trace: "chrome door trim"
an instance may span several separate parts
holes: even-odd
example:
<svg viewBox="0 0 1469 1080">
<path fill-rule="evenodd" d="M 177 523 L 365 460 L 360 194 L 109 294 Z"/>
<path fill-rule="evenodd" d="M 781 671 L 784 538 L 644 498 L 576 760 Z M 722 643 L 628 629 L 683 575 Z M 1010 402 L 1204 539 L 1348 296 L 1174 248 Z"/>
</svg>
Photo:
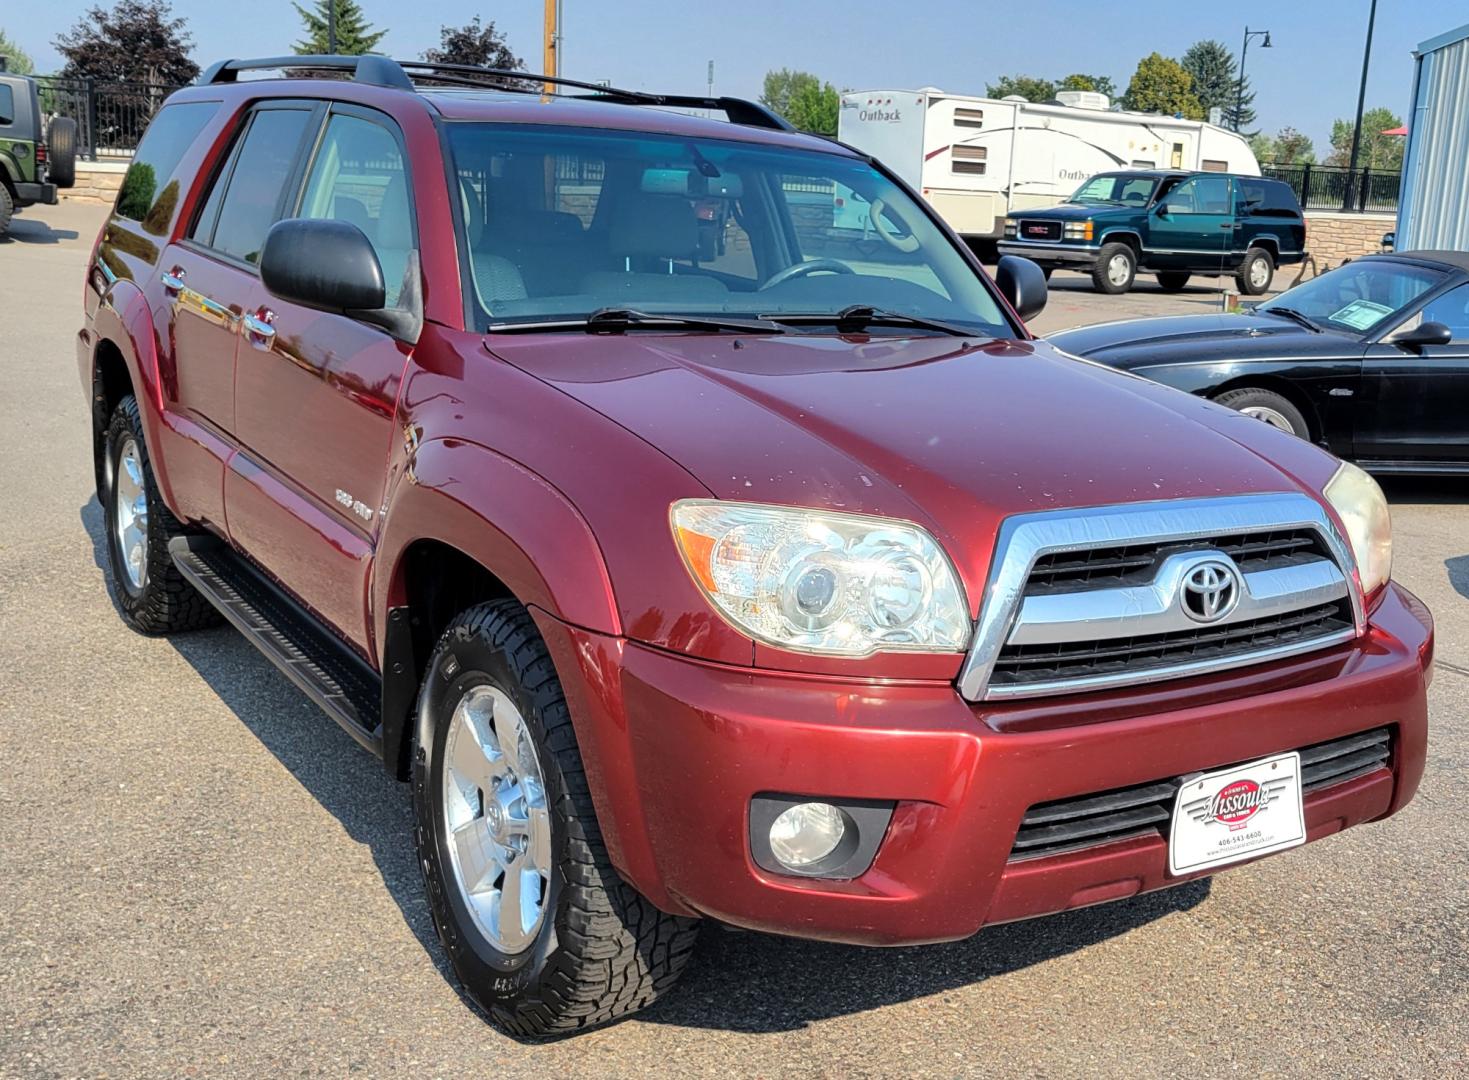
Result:
<svg viewBox="0 0 1469 1080">
<path fill-rule="evenodd" d="M 1271 529 L 1314 528 L 1332 553 L 1344 578 L 1355 578 L 1355 563 L 1349 546 L 1320 502 L 1302 492 L 1278 492 L 1203 499 L 1162 500 L 1128 505 L 1046 511 L 1009 517 L 1001 525 L 972 643 L 959 675 L 958 689 L 970 701 L 1044 693 L 1074 692 L 1109 685 L 1140 683 L 1256 663 L 1283 655 L 1270 650 L 1213 661 L 1066 681 L 1064 685 L 1044 692 L 1036 685 L 990 689 L 989 680 L 999 654 L 1014 628 L 1024 600 L 1024 589 L 1036 559 L 1049 553 L 1151 541 L 1168 542 Z M 1352 580 L 1347 589 L 1354 616 L 1353 638 L 1365 631 L 1366 621 L 1360 588 Z M 1320 638 L 1291 648 L 1298 652 L 1338 643 L 1332 638 Z"/>
</svg>

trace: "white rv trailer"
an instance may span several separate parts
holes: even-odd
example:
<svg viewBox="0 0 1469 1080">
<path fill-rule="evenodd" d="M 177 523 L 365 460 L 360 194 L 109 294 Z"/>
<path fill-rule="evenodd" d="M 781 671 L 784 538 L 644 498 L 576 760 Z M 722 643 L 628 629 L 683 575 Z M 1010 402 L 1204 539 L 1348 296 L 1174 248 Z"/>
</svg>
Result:
<svg viewBox="0 0 1469 1080">
<path fill-rule="evenodd" d="M 838 139 L 876 157 L 918 191 L 959 234 L 970 239 L 998 239 L 1008 211 L 1060 204 L 1093 174 L 1118 169 L 1184 169 L 1259 175 L 1258 162 L 1240 134 L 1203 122 L 1142 113 L 1109 111 L 1105 94 L 1062 92 L 1056 105 L 1037 105 L 1020 98 L 994 99 L 953 95 L 931 89 L 847 92 L 842 95 Z M 866 207 L 838 202 L 838 223 L 857 228 Z"/>
</svg>

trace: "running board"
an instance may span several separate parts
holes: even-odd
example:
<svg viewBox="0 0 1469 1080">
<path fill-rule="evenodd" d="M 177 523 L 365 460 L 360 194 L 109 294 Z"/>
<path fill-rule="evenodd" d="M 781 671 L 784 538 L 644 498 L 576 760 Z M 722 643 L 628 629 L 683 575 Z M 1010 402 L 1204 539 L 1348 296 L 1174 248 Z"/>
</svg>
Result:
<svg viewBox="0 0 1469 1080">
<path fill-rule="evenodd" d="M 222 541 L 210 536 L 178 536 L 169 542 L 170 555 L 182 575 L 298 687 L 361 744 L 380 757 L 382 753 L 381 681 L 377 673 L 283 590 Z"/>
</svg>

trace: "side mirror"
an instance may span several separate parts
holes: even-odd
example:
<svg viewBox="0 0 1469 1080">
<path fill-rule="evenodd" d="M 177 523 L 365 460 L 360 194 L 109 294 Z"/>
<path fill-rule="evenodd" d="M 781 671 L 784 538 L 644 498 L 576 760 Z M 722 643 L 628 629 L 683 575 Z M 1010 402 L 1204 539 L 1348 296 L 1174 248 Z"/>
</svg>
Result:
<svg viewBox="0 0 1469 1080">
<path fill-rule="evenodd" d="M 1414 328 L 1396 335 L 1390 339 L 1392 344 L 1415 352 L 1429 346 L 1445 345 L 1451 342 L 1453 336 L 1450 328 L 1445 324 L 1434 321 L 1424 321 Z"/>
<path fill-rule="evenodd" d="M 1386 233 L 1381 237 L 1380 244 L 1381 252 L 1386 253 L 1394 251 L 1396 235 L 1394 230 Z"/>
<path fill-rule="evenodd" d="M 414 340 L 421 325 L 416 288 L 405 288 L 403 300 L 408 310 L 386 307 L 386 291 L 382 268 L 370 241 L 356 225 L 340 220 L 295 218 L 278 221 L 268 233 L 259 258 L 260 275 L 267 290 L 278 298 L 309 308 L 345 316 L 383 328 L 397 337 Z"/>
<path fill-rule="evenodd" d="M 999 259 L 995 274 L 995 280 L 1000 290 L 1022 320 L 1027 320 L 1044 310 L 1048 297 L 1048 287 L 1044 272 L 1036 263 L 1023 257 L 1006 255 Z"/>
</svg>

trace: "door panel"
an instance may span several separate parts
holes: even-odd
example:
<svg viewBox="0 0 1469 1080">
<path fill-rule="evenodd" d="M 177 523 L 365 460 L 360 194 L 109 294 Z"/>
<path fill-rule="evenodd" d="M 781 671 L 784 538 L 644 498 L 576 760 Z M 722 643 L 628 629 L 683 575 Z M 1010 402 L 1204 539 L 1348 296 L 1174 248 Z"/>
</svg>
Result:
<svg viewBox="0 0 1469 1080">
<path fill-rule="evenodd" d="M 372 652 L 366 598 L 368 573 L 382 505 L 399 387 L 411 349 L 381 329 L 342 316 L 315 311 L 274 297 L 258 281 L 249 300 L 235 387 L 236 422 L 242 461 L 226 478 L 232 538 L 247 552 L 257 552 L 281 582 L 369 656 Z M 399 299 L 406 276 L 417 272 L 417 255 L 405 155 L 395 128 L 384 118 L 367 110 L 337 107 L 330 116 L 304 183 L 296 216 L 347 220 L 368 236 L 383 268 L 389 306 Z"/>
<path fill-rule="evenodd" d="M 1215 275 L 1222 271 L 1226 254 L 1232 243 L 1234 224 L 1229 176 L 1197 175 L 1184 180 L 1166 194 L 1150 214 L 1148 240 L 1145 258 L 1149 269 L 1184 270 L 1194 273 Z"/>
<path fill-rule="evenodd" d="M 1430 321 L 1445 323 L 1454 334 L 1452 343 L 1427 347 L 1415 353 L 1384 342 L 1369 347 L 1364 368 L 1364 385 L 1368 392 L 1360 416 L 1356 440 L 1356 456 L 1369 459 L 1409 459 L 1436 463 L 1469 461 L 1469 285 L 1462 285 L 1428 301 L 1422 310 L 1399 330 Z"/>
</svg>

